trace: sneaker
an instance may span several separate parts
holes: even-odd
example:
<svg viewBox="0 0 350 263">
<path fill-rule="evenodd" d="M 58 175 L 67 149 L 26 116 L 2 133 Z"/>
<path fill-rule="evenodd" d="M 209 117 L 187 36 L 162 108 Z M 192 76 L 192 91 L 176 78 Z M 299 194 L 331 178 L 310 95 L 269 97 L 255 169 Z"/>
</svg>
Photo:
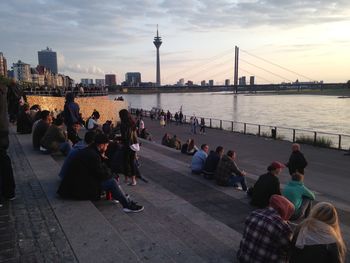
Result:
<svg viewBox="0 0 350 263">
<path fill-rule="evenodd" d="M 243 190 L 242 187 L 238 186 L 234 186 L 235 189 L 238 190 L 242 191 Z"/>
<path fill-rule="evenodd" d="M 119 201 L 114 199 L 111 200 L 111 201 L 116 204 L 119 204 Z"/>
<path fill-rule="evenodd" d="M 130 202 L 128 207 L 123 208 L 123 211 L 127 213 L 135 213 L 140 212 L 144 210 L 144 207 L 136 204 L 137 203 L 132 201 Z"/>
<path fill-rule="evenodd" d="M 16 199 L 16 196 L 14 196 L 8 199 L 11 201 L 12 201 Z"/>
<path fill-rule="evenodd" d="M 130 186 L 136 186 L 138 184 L 135 182 L 131 182 L 126 185 Z"/>
<path fill-rule="evenodd" d="M 4 204 L 0 203 L 0 208 L 4 206 L 2 205 Z"/>
</svg>

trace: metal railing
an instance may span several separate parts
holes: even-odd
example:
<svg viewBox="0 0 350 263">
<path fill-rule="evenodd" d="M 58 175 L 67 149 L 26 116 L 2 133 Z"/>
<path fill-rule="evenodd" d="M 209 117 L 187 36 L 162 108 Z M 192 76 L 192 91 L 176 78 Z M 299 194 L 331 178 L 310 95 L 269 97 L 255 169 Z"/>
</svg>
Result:
<svg viewBox="0 0 350 263">
<path fill-rule="evenodd" d="M 199 122 L 202 117 L 205 121 L 205 125 L 207 128 L 218 129 L 239 133 L 281 140 L 311 144 L 318 146 L 343 150 L 347 150 L 350 149 L 350 135 L 346 134 L 337 134 L 319 131 L 278 126 L 274 126 L 251 123 L 232 121 L 196 116 Z M 182 124 L 189 124 L 191 116 L 187 115 L 183 115 Z M 143 110 L 143 116 L 150 117 L 152 111 Z M 136 113 L 137 108 L 131 108 L 130 110 L 132 114 Z M 175 122 L 174 116 L 172 114 L 171 122 Z"/>
<path fill-rule="evenodd" d="M 63 97 L 68 93 L 72 92 L 72 91 L 66 90 L 67 91 L 49 90 L 25 90 L 23 91 L 25 95 L 29 95 L 46 96 Z M 107 96 L 109 92 L 105 91 L 84 91 L 83 93 L 78 91 L 74 91 L 73 92 L 76 97 L 83 97 L 102 96 Z"/>
</svg>

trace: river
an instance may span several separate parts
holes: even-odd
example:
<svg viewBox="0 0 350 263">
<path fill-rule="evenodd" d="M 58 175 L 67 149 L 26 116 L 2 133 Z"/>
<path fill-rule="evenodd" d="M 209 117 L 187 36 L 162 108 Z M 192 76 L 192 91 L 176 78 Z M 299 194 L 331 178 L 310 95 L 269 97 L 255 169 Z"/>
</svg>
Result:
<svg viewBox="0 0 350 263">
<path fill-rule="evenodd" d="M 219 93 L 176 93 L 144 94 L 140 95 L 132 94 L 123 94 L 124 99 L 128 101 L 130 107 L 149 110 L 153 107 L 160 107 L 166 111 L 169 110 L 173 113 L 179 110 L 182 105 L 183 114 L 188 115 L 196 114 L 196 116 L 201 116 L 218 119 L 259 124 L 271 126 L 278 126 L 319 131 L 340 134 L 350 134 L 350 98 L 339 98 L 336 96 L 312 95 L 252 95 L 242 94 L 234 95 L 231 93 L 221 92 Z M 119 95 L 109 95 L 112 100 Z"/>
</svg>

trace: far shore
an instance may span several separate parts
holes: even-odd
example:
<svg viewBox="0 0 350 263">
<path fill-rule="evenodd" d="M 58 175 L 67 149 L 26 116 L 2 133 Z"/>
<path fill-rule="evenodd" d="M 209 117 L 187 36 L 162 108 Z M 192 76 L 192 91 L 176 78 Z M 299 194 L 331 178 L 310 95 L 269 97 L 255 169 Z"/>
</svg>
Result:
<svg viewBox="0 0 350 263">
<path fill-rule="evenodd" d="M 252 92 L 254 91 L 238 91 L 237 95 L 238 94 L 251 95 L 318 95 L 333 96 L 337 96 L 340 98 L 350 98 L 350 88 L 345 88 L 337 89 L 331 88 L 333 89 L 303 89 L 299 90 L 299 91 L 295 89 L 291 90 L 278 90 L 258 91 Z M 182 89 L 177 88 L 160 90 L 160 89 L 156 90 L 152 89 L 142 88 L 143 89 L 137 88 L 139 89 L 129 89 L 125 92 L 119 91 L 115 91 L 109 92 L 109 95 L 113 95 L 136 94 L 147 94 L 170 93 L 205 93 L 222 92 L 233 93 L 233 90 L 223 89 L 194 88 L 180 88 Z"/>
</svg>

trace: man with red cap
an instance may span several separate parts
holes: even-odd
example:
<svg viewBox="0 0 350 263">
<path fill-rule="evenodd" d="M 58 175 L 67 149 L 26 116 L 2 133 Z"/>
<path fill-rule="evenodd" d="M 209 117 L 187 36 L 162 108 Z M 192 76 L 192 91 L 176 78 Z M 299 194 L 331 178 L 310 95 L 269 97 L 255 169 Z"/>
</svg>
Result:
<svg viewBox="0 0 350 263">
<path fill-rule="evenodd" d="M 269 165 L 267 169 L 268 171 L 267 173 L 260 176 L 254 185 L 253 189 L 251 190 L 251 194 L 252 198 L 251 201 L 251 205 L 261 208 L 268 206 L 270 197 L 275 194 L 281 195 L 280 182 L 278 176 L 282 170 L 285 166 L 279 162 L 275 161 Z"/>
<path fill-rule="evenodd" d="M 237 259 L 242 263 L 260 263 L 264 262 L 268 263 L 281 262 L 288 262 L 288 256 L 291 242 L 292 230 L 287 221 L 294 212 L 294 205 L 286 198 L 280 195 L 272 195 L 269 201 L 269 206 L 263 209 L 259 209 L 254 211 L 246 218 L 243 236 L 237 255 Z"/>
</svg>

